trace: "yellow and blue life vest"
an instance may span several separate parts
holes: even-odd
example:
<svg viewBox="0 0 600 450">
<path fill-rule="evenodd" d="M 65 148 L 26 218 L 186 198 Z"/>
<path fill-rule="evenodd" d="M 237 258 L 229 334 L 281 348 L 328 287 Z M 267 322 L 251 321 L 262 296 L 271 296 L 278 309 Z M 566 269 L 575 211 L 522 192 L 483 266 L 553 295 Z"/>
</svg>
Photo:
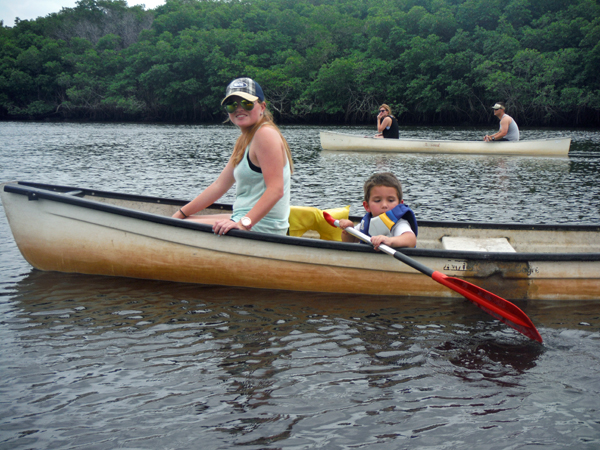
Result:
<svg viewBox="0 0 600 450">
<path fill-rule="evenodd" d="M 391 236 L 391 230 L 396 223 L 401 219 L 406 220 L 409 224 L 416 237 L 418 234 L 418 226 L 416 218 L 413 211 L 407 206 L 400 202 L 394 209 L 385 212 L 374 218 L 371 213 L 368 213 L 362 218 L 360 231 L 370 236 L 377 235 L 382 235 Z"/>
</svg>

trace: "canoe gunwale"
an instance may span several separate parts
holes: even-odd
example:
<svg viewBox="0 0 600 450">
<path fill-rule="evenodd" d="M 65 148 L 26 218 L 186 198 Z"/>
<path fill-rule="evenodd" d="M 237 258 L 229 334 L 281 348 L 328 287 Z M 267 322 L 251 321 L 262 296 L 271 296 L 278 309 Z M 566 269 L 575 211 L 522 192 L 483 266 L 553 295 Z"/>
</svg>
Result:
<svg viewBox="0 0 600 450">
<path fill-rule="evenodd" d="M 93 196 L 123 200 L 181 206 L 187 204 L 190 200 L 128 194 L 69 186 L 21 181 L 4 183 L 4 191 L 26 195 L 25 191 L 16 186 L 25 186 L 50 193 L 67 194 L 78 190 L 76 197 L 86 196 L 95 197 Z M 456 228 L 495 229 L 499 228 L 511 230 L 576 231 L 585 231 L 600 232 L 600 225 L 580 224 L 531 224 L 509 223 L 470 222 L 418 220 L 420 226 L 435 228 Z M 233 206 L 226 204 L 215 203 L 209 208 L 231 211 Z M 350 218 L 359 222 L 363 216 L 351 216 Z M 51 197 L 59 201 L 61 197 Z M 124 208 L 129 211 L 135 211 Z M 267 234 L 263 235 L 272 236 Z"/>
<path fill-rule="evenodd" d="M 44 199 L 109 213 L 155 223 L 167 225 L 171 227 L 191 229 L 202 232 L 213 234 L 212 227 L 206 224 L 173 218 L 108 204 L 98 202 L 76 196 L 67 195 L 70 191 L 79 190 L 84 195 L 125 200 L 181 206 L 187 204 L 187 200 L 168 199 L 128 194 L 121 194 L 112 192 L 63 186 L 48 185 L 18 181 L 19 185 L 7 184 L 3 187 L 5 192 L 26 196 L 31 200 Z M 291 245 L 360 252 L 375 252 L 367 245 L 358 247 L 351 243 L 338 242 L 277 235 L 266 233 L 231 230 L 228 235 L 241 238 L 266 242 L 283 243 Z M 209 207 L 231 212 L 231 205 L 214 204 Z"/>
<path fill-rule="evenodd" d="M 109 213 L 173 227 L 190 229 L 212 234 L 212 229 L 210 225 L 173 218 L 99 202 L 81 197 L 82 196 L 99 197 L 178 206 L 182 206 L 189 201 L 183 200 L 143 196 L 73 187 L 18 181 L 17 184 L 11 183 L 4 184 L 4 192 L 26 196 L 31 200 L 44 199 Z M 600 261 L 600 253 L 542 253 L 524 252 L 520 253 L 467 251 L 435 249 L 403 248 L 401 252 L 412 257 L 418 256 L 435 258 L 514 262 L 555 261 L 576 261 L 581 262 Z M 232 230 L 228 234 L 234 237 L 281 244 L 358 253 L 378 253 L 369 246 L 356 244 L 288 236 L 282 236 L 265 233 Z M 600 225 L 558 225 L 542 224 L 538 225 L 516 224 L 495 224 L 483 223 L 419 221 L 419 225 L 432 227 L 481 228 L 493 229 L 497 228 L 521 230 L 538 230 L 551 231 L 556 230 L 600 232 Z M 228 211 L 232 210 L 230 205 L 215 204 L 210 207 Z M 388 257 L 382 253 L 382 257 Z"/>
</svg>

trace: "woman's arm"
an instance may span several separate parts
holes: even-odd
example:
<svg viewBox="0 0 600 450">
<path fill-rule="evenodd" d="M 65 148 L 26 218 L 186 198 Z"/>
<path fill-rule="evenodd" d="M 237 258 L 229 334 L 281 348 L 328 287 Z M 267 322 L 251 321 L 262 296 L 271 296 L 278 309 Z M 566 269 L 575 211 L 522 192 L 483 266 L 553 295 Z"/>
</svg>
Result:
<svg viewBox="0 0 600 450">
<path fill-rule="evenodd" d="M 391 126 L 392 122 L 391 118 L 388 116 L 386 116 L 383 120 L 379 121 L 378 122 L 378 126 L 377 128 L 380 133 L 388 127 Z"/>
<path fill-rule="evenodd" d="M 256 132 L 250 147 L 250 159 L 252 163 L 261 168 L 265 183 L 266 189 L 261 197 L 250 211 L 245 215 L 252 220 L 252 223 L 256 223 L 266 216 L 275 205 L 284 195 L 284 183 L 283 170 L 287 161 L 282 140 L 278 132 L 274 129 L 268 126 L 264 126 Z"/>
<path fill-rule="evenodd" d="M 172 216 L 175 218 L 184 218 L 184 216 L 190 216 L 204 209 L 212 204 L 224 195 L 233 185 L 235 181 L 233 174 L 234 167 L 231 158 L 217 179 L 192 201 L 185 205 Z"/>
</svg>

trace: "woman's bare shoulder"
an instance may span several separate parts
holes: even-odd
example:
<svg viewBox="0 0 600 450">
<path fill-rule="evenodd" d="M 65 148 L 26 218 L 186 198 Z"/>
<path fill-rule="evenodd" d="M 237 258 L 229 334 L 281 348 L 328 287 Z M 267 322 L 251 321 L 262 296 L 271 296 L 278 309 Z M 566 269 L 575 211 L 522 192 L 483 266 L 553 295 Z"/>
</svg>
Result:
<svg viewBox="0 0 600 450">
<path fill-rule="evenodd" d="M 265 123 L 256 131 L 255 136 L 259 135 L 268 136 L 276 135 L 279 136 L 279 132 L 277 130 L 275 124 Z"/>
<path fill-rule="evenodd" d="M 263 142 L 277 142 L 277 141 L 281 142 L 281 136 L 277 129 L 269 124 L 265 124 L 258 129 L 254 137 L 254 140 L 260 143 Z"/>
</svg>

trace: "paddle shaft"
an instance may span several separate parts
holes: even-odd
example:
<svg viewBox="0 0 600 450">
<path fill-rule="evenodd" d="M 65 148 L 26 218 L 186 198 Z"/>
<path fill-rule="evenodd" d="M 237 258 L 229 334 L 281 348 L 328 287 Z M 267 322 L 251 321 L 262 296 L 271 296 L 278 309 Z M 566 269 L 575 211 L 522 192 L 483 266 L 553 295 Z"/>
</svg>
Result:
<svg viewBox="0 0 600 450">
<path fill-rule="evenodd" d="M 390 255 L 399 260 L 418 271 L 432 278 L 435 271 L 405 255 L 382 243 L 378 248 L 378 249 Z M 350 227 L 345 230 L 346 232 L 363 241 L 371 244 L 371 238 L 367 235 L 355 229 L 355 228 Z M 339 223 L 336 219 L 336 226 L 339 226 Z"/>
<path fill-rule="evenodd" d="M 474 303 L 484 311 L 530 338 L 541 343 L 543 339 L 527 315 L 520 310 L 517 306 L 498 296 L 464 280 L 447 276 L 441 272 L 435 271 L 386 245 L 382 244 L 377 248 L 390 255 L 416 270 L 430 277 L 435 281 L 455 291 Z M 352 227 L 347 227 L 345 231 L 355 237 L 370 244 L 372 239 L 367 235 Z M 326 216 L 326 220 L 334 226 L 339 227 L 339 221 Z"/>
<path fill-rule="evenodd" d="M 434 271 L 422 264 L 384 244 L 381 244 L 378 249 L 390 255 L 422 273 L 423 273 L 431 277 L 433 276 Z M 371 238 L 367 235 L 356 229 L 352 227 L 347 227 L 344 231 L 365 242 L 371 243 Z M 339 227 L 339 221 L 335 219 L 335 226 Z"/>
<path fill-rule="evenodd" d="M 444 285 L 457 292 L 469 299 L 471 293 L 465 289 L 455 285 L 447 280 L 452 278 L 445 275 L 440 272 L 435 271 L 430 268 L 382 243 L 379 247 L 380 250 L 388 254 L 401 261 L 407 265 L 430 277 L 439 283 Z M 521 326 L 527 326 L 528 324 L 513 314 L 508 313 L 498 308 L 488 304 L 486 307 L 495 313 L 500 315 Z M 349 228 L 345 230 L 350 234 L 358 238 L 367 242 L 371 242 L 370 237 L 353 228 Z"/>
</svg>

